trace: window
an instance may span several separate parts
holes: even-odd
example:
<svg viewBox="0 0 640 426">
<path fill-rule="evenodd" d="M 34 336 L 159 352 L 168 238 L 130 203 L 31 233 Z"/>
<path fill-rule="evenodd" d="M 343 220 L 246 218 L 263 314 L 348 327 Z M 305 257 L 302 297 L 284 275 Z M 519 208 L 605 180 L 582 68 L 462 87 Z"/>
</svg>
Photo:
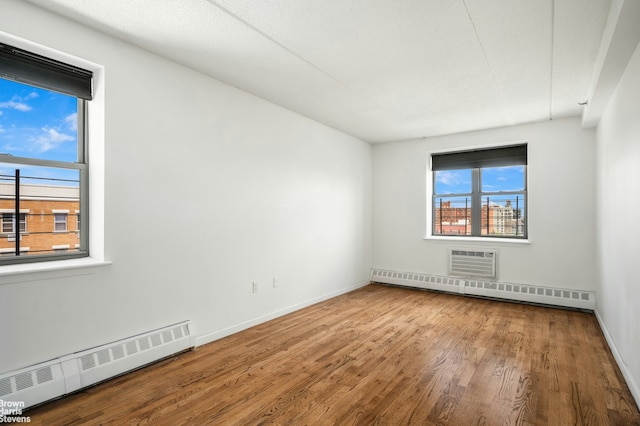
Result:
<svg viewBox="0 0 640 426">
<path fill-rule="evenodd" d="M 15 214 L 9 213 L 2 213 L 2 217 L 1 232 L 3 234 L 15 234 Z M 26 213 L 20 213 L 20 218 L 19 222 L 20 232 L 23 234 L 27 232 L 26 219 Z"/>
<path fill-rule="evenodd" d="M 88 102 L 92 99 L 92 72 L 11 46 L 0 43 L 0 209 L 2 213 L 2 232 L 0 236 L 0 251 L 3 255 L 0 264 L 31 262 L 88 256 L 88 221 L 86 215 L 89 195 L 86 129 L 86 114 Z M 78 233 L 68 233 L 68 214 L 60 211 L 77 212 Z M 20 213 L 20 223 L 16 239 L 14 218 L 20 210 L 33 212 L 28 215 Z M 52 238 L 55 247 L 74 247 L 67 250 L 52 249 Z M 28 224 L 31 233 L 26 234 Z M 13 232 L 12 239 L 6 236 Z M 78 235 L 82 235 L 78 245 Z M 83 215 L 82 223 L 78 218 Z"/>
<path fill-rule="evenodd" d="M 438 154 L 433 154 L 431 158 L 433 186 L 432 203 L 432 235 L 437 236 L 527 238 L 527 190 L 526 186 L 527 146 L 524 144 L 486 149 Z"/>
<path fill-rule="evenodd" d="M 68 214 L 66 213 L 54 213 L 54 232 L 66 232 L 67 230 L 67 222 Z"/>
</svg>

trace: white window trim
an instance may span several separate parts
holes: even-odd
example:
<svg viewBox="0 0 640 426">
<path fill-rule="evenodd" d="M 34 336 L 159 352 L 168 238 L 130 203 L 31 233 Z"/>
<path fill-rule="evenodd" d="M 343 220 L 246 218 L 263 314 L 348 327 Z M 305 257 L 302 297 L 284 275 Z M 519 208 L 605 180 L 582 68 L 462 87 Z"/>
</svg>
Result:
<svg viewBox="0 0 640 426">
<path fill-rule="evenodd" d="M 0 248 L 0 253 L 14 253 L 16 249 L 12 248 Z M 30 251 L 30 247 L 20 247 L 20 252 L 25 252 Z"/>
<path fill-rule="evenodd" d="M 12 209 L 0 209 L 0 235 L 4 236 L 8 236 L 16 233 L 14 228 L 12 232 L 4 232 L 2 229 L 3 219 L 2 214 L 12 214 L 16 211 Z M 19 231 L 22 233 L 20 240 L 22 240 L 22 235 L 29 233 L 28 232 L 28 228 L 27 226 L 28 222 L 26 216 L 30 211 L 29 209 L 20 209 L 20 215 L 25 214 L 25 232 Z M 15 234 L 14 238 L 8 237 L 8 242 L 15 241 Z M 18 217 L 18 227 L 20 221 Z M 14 225 L 12 219 L 12 227 Z"/>
<path fill-rule="evenodd" d="M 443 241 L 447 243 L 454 241 L 461 244 L 468 243 L 474 245 L 480 243 L 523 244 L 531 244 L 531 238 L 529 224 L 529 218 L 527 217 L 528 236 L 526 239 L 512 238 L 470 237 L 449 236 L 433 235 L 433 211 L 432 204 L 433 184 L 431 158 L 433 154 L 439 154 L 460 151 L 496 148 L 513 145 L 523 144 L 532 145 L 526 140 L 516 140 L 505 142 L 491 143 L 469 146 L 449 147 L 427 151 L 426 155 L 425 194 L 424 206 L 426 207 L 425 218 L 425 228 L 423 231 L 423 240 L 428 241 Z M 530 167 L 527 163 L 526 184 L 527 190 L 529 193 Z M 527 208 L 530 209 L 530 202 Z"/>
<path fill-rule="evenodd" d="M 426 235 L 422 238 L 425 240 L 436 241 L 444 241 L 448 243 L 454 242 L 463 244 L 468 242 L 473 243 L 486 243 L 523 244 L 532 244 L 530 239 L 503 238 L 481 237 L 465 237 L 443 236 Z"/>
<path fill-rule="evenodd" d="M 65 269 L 72 269 L 108 265 L 112 262 L 105 260 L 104 238 L 105 234 L 104 223 L 105 189 L 105 70 L 103 66 L 25 39 L 0 31 L 0 42 L 6 43 L 22 49 L 89 70 L 93 72 L 93 100 L 87 103 L 88 117 L 86 124 L 88 131 L 88 139 L 89 187 L 89 257 L 74 259 L 6 265 L 0 266 L 0 276 Z"/>
<path fill-rule="evenodd" d="M 33 280 L 32 278 L 8 279 L 10 277 L 39 272 L 62 271 L 69 271 L 81 268 L 90 268 L 106 266 L 113 262 L 100 260 L 90 257 L 84 257 L 82 258 L 60 260 L 45 262 L 26 263 L 5 265 L 0 268 L 0 278 L 3 278 L 0 285 Z"/>
<path fill-rule="evenodd" d="M 0 214 L 3 213 L 13 213 L 16 211 L 13 209 L 0 209 Z M 28 213 L 31 211 L 28 209 L 20 209 L 20 213 Z"/>
</svg>

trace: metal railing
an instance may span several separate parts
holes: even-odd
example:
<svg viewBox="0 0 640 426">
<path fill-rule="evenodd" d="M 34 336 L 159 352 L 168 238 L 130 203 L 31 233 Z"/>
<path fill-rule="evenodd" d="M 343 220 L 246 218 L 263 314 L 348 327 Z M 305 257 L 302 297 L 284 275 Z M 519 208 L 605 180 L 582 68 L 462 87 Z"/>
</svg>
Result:
<svg viewBox="0 0 640 426">
<path fill-rule="evenodd" d="M 80 252 L 80 207 L 79 190 L 80 180 L 74 179 L 26 175 L 22 175 L 20 169 L 15 169 L 14 174 L 0 174 L 0 254 L 4 257 L 10 256 L 17 257 L 28 255 L 59 254 L 63 252 Z M 63 229 L 56 224 L 66 224 Z M 28 242 L 29 247 L 23 246 L 24 241 Z M 75 223 L 74 227 L 68 226 Z"/>
<path fill-rule="evenodd" d="M 525 198 L 523 194 L 509 195 L 484 196 L 480 198 L 482 203 L 479 215 L 474 219 L 480 221 L 479 236 L 511 237 L 522 238 L 526 237 L 526 211 Z M 433 235 L 454 236 L 472 236 L 472 231 L 474 218 L 472 206 L 472 198 L 468 196 L 452 196 L 448 197 L 442 196 L 434 199 L 433 230 Z"/>
</svg>

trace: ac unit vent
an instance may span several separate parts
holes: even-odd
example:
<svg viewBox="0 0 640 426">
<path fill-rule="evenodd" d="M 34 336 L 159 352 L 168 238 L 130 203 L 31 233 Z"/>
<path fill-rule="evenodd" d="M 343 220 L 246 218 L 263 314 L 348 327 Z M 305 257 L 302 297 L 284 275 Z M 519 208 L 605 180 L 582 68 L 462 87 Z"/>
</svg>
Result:
<svg viewBox="0 0 640 426">
<path fill-rule="evenodd" d="M 450 265 L 449 272 L 453 276 L 487 278 L 496 279 L 496 251 L 479 251 L 457 250 L 450 250 Z"/>
</svg>

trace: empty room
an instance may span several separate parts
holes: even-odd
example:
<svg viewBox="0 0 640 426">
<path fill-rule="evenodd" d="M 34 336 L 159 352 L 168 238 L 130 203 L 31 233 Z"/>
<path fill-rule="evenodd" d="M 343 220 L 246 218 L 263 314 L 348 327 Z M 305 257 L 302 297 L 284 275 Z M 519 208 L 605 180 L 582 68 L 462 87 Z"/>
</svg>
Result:
<svg viewBox="0 0 640 426">
<path fill-rule="evenodd" d="M 640 2 L 633 0 L 296 0 L 1 0 L 0 19 L 0 422 L 42 424 L 276 424 L 495 425 L 640 424 L 640 273 L 636 265 L 640 254 L 639 199 L 640 166 Z"/>
</svg>

